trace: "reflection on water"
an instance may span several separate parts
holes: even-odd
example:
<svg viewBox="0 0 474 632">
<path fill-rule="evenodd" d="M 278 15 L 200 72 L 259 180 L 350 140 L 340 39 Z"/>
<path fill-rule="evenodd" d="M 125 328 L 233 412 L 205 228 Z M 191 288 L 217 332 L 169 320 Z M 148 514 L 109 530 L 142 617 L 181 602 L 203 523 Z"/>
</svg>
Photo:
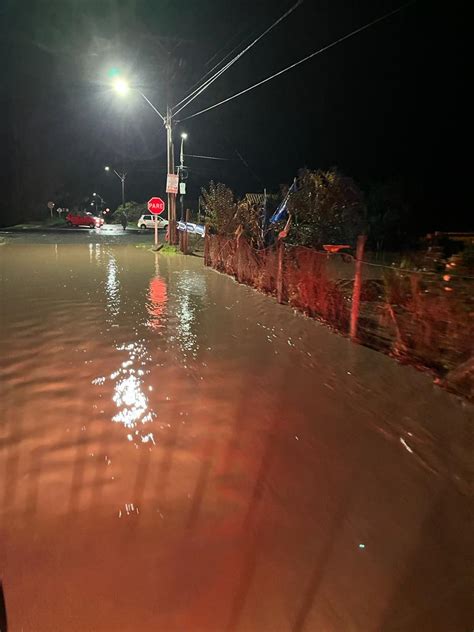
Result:
<svg viewBox="0 0 474 632">
<path fill-rule="evenodd" d="M 147 357 L 146 349 L 140 343 L 132 343 L 125 346 L 117 347 L 118 351 L 125 350 L 129 352 L 129 360 L 122 363 L 121 368 L 112 374 L 111 379 L 116 379 L 113 400 L 120 411 L 112 417 L 112 421 L 123 423 L 125 427 L 132 429 L 136 427 L 138 423 L 144 424 L 151 421 L 154 416 L 153 411 L 149 410 L 148 398 L 143 391 L 143 377 L 147 371 L 141 368 L 133 368 L 135 363 L 139 363 L 140 367 L 144 365 L 143 359 Z M 150 384 L 149 389 L 153 389 Z"/>
<path fill-rule="evenodd" d="M 149 302 L 147 307 L 149 315 L 150 315 L 149 326 L 154 329 L 159 329 L 164 326 L 163 317 L 165 311 L 167 300 L 167 289 L 166 284 L 163 279 L 157 276 L 150 280 L 148 294 Z"/>
<path fill-rule="evenodd" d="M 178 302 L 176 314 L 177 322 L 178 343 L 184 358 L 190 357 L 196 360 L 199 347 L 195 323 L 198 310 L 202 308 L 206 290 L 204 277 L 193 274 L 188 271 L 183 271 L 178 276 L 176 283 L 178 298 Z"/>
<path fill-rule="evenodd" d="M 152 329 L 158 330 L 164 327 L 164 318 L 166 306 L 168 298 L 167 293 L 167 286 L 165 280 L 159 275 L 159 257 L 157 253 L 155 253 L 155 275 L 150 280 L 149 285 L 147 310 L 150 316 L 148 324 Z"/>
<path fill-rule="evenodd" d="M 470 593 L 464 554 L 470 542 L 467 439 L 472 409 L 432 386 L 428 377 L 336 336 L 320 325 L 204 267 L 198 258 L 167 257 L 132 247 L 76 243 L 56 248 L 14 244 L 0 248 L 1 303 L 0 530 L 0 574 L 12 630 L 42 632 L 60 630 L 191 632 L 348 632 L 445 632 L 470 628 Z"/>
<path fill-rule="evenodd" d="M 107 386 L 108 379 L 113 383 L 113 390 L 112 399 L 118 410 L 111 418 L 113 422 L 120 423 L 129 431 L 127 437 L 129 441 L 138 440 L 144 442 L 150 441 L 155 444 L 153 433 L 143 432 L 141 425 L 151 422 L 156 416 L 155 412 L 151 409 L 146 391 L 153 392 L 153 387 L 150 383 L 147 387 L 144 381 L 146 375 L 150 372 L 147 366 L 151 358 L 143 342 L 134 342 L 123 344 L 116 347 L 118 352 L 127 352 L 128 359 L 122 361 L 119 367 L 107 377 L 103 376 L 96 377 L 92 380 L 92 384 L 99 387 Z"/>
<path fill-rule="evenodd" d="M 118 315 L 120 310 L 120 286 L 118 276 L 118 270 L 116 261 L 114 255 L 109 255 L 107 266 L 106 293 L 106 299 L 107 309 L 110 317 L 108 322 L 113 322 Z"/>
</svg>

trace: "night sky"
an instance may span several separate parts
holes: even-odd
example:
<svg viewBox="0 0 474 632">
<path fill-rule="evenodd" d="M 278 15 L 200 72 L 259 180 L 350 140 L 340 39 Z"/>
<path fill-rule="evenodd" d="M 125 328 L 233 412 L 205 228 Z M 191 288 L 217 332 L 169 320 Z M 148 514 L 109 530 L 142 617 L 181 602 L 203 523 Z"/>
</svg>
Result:
<svg viewBox="0 0 474 632">
<path fill-rule="evenodd" d="M 110 90 L 109 70 L 116 67 L 162 111 L 185 96 L 196 81 L 236 46 L 244 47 L 294 3 L 290 1 L 244 0 L 237 2 L 210 0 L 177 2 L 169 0 L 63 0 L 59 2 L 3 0 L 0 10 L 3 70 L 1 93 L 2 198 L 0 223 L 8 224 L 45 211 L 47 200 L 71 204 L 98 191 L 113 209 L 120 201 L 120 181 L 103 170 L 106 163 L 128 172 L 126 198 L 142 202 L 153 194 L 163 195 L 165 179 L 165 131 L 159 118 L 136 93 L 123 100 Z M 195 207 L 198 191 L 212 179 L 229 184 L 238 193 L 279 190 L 279 185 L 291 181 L 300 167 L 325 168 L 336 166 L 366 190 L 374 182 L 393 180 L 400 182 L 424 229 L 472 229 L 459 184 L 453 181 L 459 172 L 459 152 L 456 148 L 463 126 L 456 101 L 459 93 L 455 78 L 461 52 L 453 13 L 440 3 L 418 0 L 403 10 L 280 77 L 212 111 L 176 125 L 176 139 L 183 130 L 189 134 L 185 153 L 225 157 L 223 162 L 189 158 L 189 206 Z M 400 5 L 391 0 L 307 0 L 178 116 L 183 118 L 235 93 Z"/>
</svg>

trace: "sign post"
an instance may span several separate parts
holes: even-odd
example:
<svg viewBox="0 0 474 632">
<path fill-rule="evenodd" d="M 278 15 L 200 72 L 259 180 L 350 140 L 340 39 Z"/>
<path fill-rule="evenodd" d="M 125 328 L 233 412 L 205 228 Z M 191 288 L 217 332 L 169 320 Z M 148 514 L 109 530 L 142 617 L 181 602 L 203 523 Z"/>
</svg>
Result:
<svg viewBox="0 0 474 632">
<path fill-rule="evenodd" d="M 158 215 L 164 212 L 165 208 L 165 203 L 161 198 L 157 197 L 151 197 L 147 204 L 147 207 L 150 213 L 154 215 L 155 244 L 155 248 L 159 247 L 158 246 Z"/>
</svg>

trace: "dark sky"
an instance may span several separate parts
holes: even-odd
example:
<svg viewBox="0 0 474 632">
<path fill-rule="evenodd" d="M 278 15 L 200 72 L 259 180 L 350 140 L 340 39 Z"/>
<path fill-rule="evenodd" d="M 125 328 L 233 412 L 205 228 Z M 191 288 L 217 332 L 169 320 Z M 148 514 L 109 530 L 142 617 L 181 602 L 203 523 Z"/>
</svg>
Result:
<svg viewBox="0 0 474 632">
<path fill-rule="evenodd" d="M 109 88 L 108 69 L 116 67 L 147 95 L 161 111 L 187 94 L 192 84 L 239 43 L 241 48 L 292 5 L 292 1 L 156 0 L 23 0 L 3 0 L 0 11 L 4 79 L 1 87 L 2 203 L 3 223 L 44 208 L 47 200 L 83 200 L 96 189 L 113 208 L 120 201 L 120 181 L 102 170 L 106 163 L 127 171 L 127 198 L 143 201 L 153 194 L 164 194 L 165 170 L 165 134 L 161 121 L 136 93 L 120 100 Z M 456 148 L 462 128 L 456 100 L 459 93 L 455 78 L 461 50 L 453 14 L 444 4 L 418 0 L 398 13 L 284 75 L 212 111 L 177 125 L 176 138 L 182 130 L 188 131 L 187 153 L 228 157 L 226 163 L 188 158 L 190 205 L 210 178 L 228 183 L 238 192 L 278 189 L 280 184 L 291 182 L 299 167 L 324 168 L 336 166 L 366 189 L 372 181 L 399 180 L 427 229 L 469 227 L 459 187 L 452 182 L 460 159 Z M 307 0 L 177 117 L 189 115 L 239 91 L 398 6 L 394 0 Z"/>
</svg>

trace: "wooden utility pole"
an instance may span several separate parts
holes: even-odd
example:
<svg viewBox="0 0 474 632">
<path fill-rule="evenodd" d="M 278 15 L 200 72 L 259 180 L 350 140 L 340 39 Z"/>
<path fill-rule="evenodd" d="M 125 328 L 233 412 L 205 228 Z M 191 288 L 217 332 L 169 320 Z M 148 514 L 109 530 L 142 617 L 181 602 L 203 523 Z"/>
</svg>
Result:
<svg viewBox="0 0 474 632">
<path fill-rule="evenodd" d="M 165 122 L 167 137 L 167 174 L 174 174 L 174 155 L 172 135 L 172 121 L 171 110 L 169 106 L 167 107 Z M 176 210 L 176 195 L 172 193 L 168 192 L 168 209 L 169 231 L 169 244 L 177 244 Z"/>
<path fill-rule="evenodd" d="M 360 299 L 362 284 L 362 268 L 365 245 L 367 237 L 366 235 L 362 235 L 357 238 L 355 275 L 352 300 L 352 305 L 350 323 L 350 337 L 353 342 L 357 341 L 357 329 L 360 307 Z"/>
</svg>

